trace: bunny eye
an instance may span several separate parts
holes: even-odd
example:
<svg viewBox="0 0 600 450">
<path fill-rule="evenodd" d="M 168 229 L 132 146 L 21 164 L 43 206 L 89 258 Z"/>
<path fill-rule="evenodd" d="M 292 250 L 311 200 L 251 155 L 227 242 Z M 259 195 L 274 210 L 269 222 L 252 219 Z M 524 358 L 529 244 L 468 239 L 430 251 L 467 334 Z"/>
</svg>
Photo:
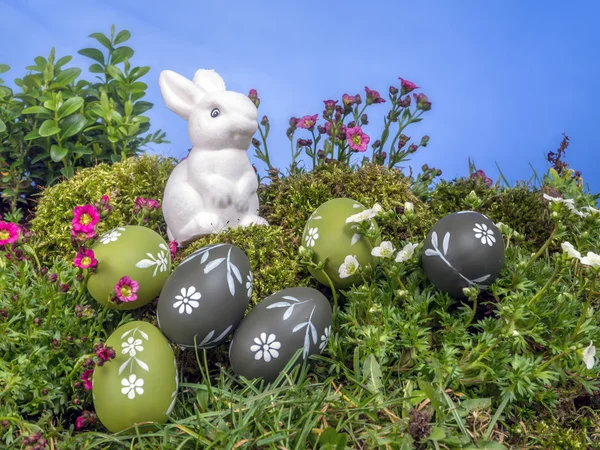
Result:
<svg viewBox="0 0 600 450">
<path fill-rule="evenodd" d="M 214 108 L 211 112 L 211 117 L 215 118 L 216 117 L 220 114 L 220 110 L 218 108 Z"/>
</svg>

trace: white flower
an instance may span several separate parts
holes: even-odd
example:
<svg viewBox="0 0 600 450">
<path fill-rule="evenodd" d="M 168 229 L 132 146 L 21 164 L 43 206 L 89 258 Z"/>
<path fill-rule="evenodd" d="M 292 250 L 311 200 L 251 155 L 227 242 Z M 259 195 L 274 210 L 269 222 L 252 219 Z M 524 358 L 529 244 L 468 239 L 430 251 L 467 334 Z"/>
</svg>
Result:
<svg viewBox="0 0 600 450">
<path fill-rule="evenodd" d="M 267 338 L 267 333 L 261 333 L 259 337 L 254 338 L 255 345 L 250 346 L 250 350 L 255 353 L 255 360 L 264 359 L 265 362 L 269 362 L 272 358 L 274 359 L 278 357 L 280 352 L 276 351 L 281 348 L 281 344 L 276 341 L 276 337 L 274 334 L 270 334 Z"/>
<path fill-rule="evenodd" d="M 408 244 L 404 246 L 404 248 L 399 251 L 395 259 L 395 262 L 404 262 L 410 259 L 413 255 L 415 250 L 418 246 L 418 244 L 416 244 L 408 243 Z"/>
<path fill-rule="evenodd" d="M 600 255 L 596 254 L 592 252 L 588 252 L 586 256 L 581 258 L 580 260 L 582 264 L 596 268 L 600 267 Z"/>
<path fill-rule="evenodd" d="M 583 350 L 582 360 L 583 358 L 583 360 L 586 365 L 587 369 L 592 369 L 595 363 L 595 359 L 596 349 L 592 341 L 590 341 L 590 345 Z"/>
<path fill-rule="evenodd" d="M 316 239 L 317 240 L 319 236 L 318 232 L 318 228 L 314 227 L 316 228 L 310 228 L 307 236 L 306 237 L 307 246 L 312 248 L 315 244 Z"/>
<path fill-rule="evenodd" d="M 167 254 L 166 252 L 160 251 L 157 256 L 157 267 L 159 267 L 160 272 L 162 272 L 166 271 L 168 263 Z"/>
<path fill-rule="evenodd" d="M 349 255 L 346 256 L 343 264 L 338 269 L 340 278 L 347 278 L 355 274 L 359 267 L 359 264 L 356 256 Z"/>
<path fill-rule="evenodd" d="M 408 201 L 404 203 L 404 213 L 406 214 L 410 214 L 414 213 L 414 205 L 412 202 L 408 202 Z"/>
<path fill-rule="evenodd" d="M 131 356 L 135 356 L 137 352 L 140 352 L 144 350 L 142 343 L 141 339 L 134 339 L 133 337 L 129 337 L 127 341 L 122 343 L 122 354 L 128 354 Z"/>
<path fill-rule="evenodd" d="M 108 244 L 108 243 L 116 241 L 121 235 L 118 230 L 115 229 L 105 234 L 100 238 L 100 242 L 103 244 Z"/>
<path fill-rule="evenodd" d="M 247 276 L 246 289 L 247 287 L 247 294 L 249 298 L 251 297 L 253 285 L 253 275 L 251 271 L 250 271 Z"/>
<path fill-rule="evenodd" d="M 590 206 L 585 206 L 581 208 L 583 210 L 587 210 L 594 213 L 600 214 L 600 209 L 597 209 Z"/>
<path fill-rule="evenodd" d="M 135 374 L 131 374 L 128 379 L 126 378 L 122 379 L 121 382 L 122 386 L 123 386 L 121 390 L 122 394 L 127 395 L 129 399 L 134 399 L 135 395 L 141 395 L 144 393 L 144 389 L 141 387 L 145 384 L 143 379 L 137 379 L 137 376 Z"/>
<path fill-rule="evenodd" d="M 349 223 L 353 222 L 358 223 L 368 220 L 375 217 L 383 211 L 383 209 L 380 205 L 376 203 L 371 209 L 366 209 L 359 213 L 352 215 L 346 219 L 345 223 Z"/>
<path fill-rule="evenodd" d="M 482 223 L 483 224 L 475 224 L 475 228 L 472 229 L 476 232 L 475 237 L 478 239 L 480 239 L 482 244 L 487 244 L 491 246 L 497 241 L 493 235 L 494 234 L 493 230 L 489 229 L 486 224 Z"/>
<path fill-rule="evenodd" d="M 182 314 L 185 312 L 188 314 L 192 314 L 193 308 L 197 308 L 199 304 L 198 300 L 202 297 L 201 296 L 200 292 L 196 292 L 196 288 L 192 286 L 186 291 L 185 287 L 181 289 L 181 295 L 174 296 L 178 301 L 173 304 L 173 306 L 175 309 L 179 308 L 179 313 Z"/>
<path fill-rule="evenodd" d="M 322 353 L 327 346 L 330 337 L 331 327 L 330 325 L 329 327 L 325 328 L 324 333 L 321 337 L 320 340 L 321 341 L 319 345 L 320 352 Z"/>
<path fill-rule="evenodd" d="M 574 203 L 574 199 L 568 199 L 562 198 L 552 197 L 546 194 L 543 194 L 543 198 L 551 202 L 564 203 L 569 210 L 580 217 L 586 217 L 588 214 L 582 212 L 577 210 L 575 207 Z M 588 209 L 591 207 L 585 207 L 581 209 Z"/>
<path fill-rule="evenodd" d="M 374 247 L 371 252 L 372 256 L 383 257 L 390 257 L 394 253 L 395 249 L 390 241 L 382 241 L 379 247 Z"/>
<path fill-rule="evenodd" d="M 567 255 L 571 258 L 581 259 L 581 253 L 575 249 L 573 245 L 569 242 L 565 242 L 561 244 L 561 245 L 563 252 L 567 253 Z"/>
<path fill-rule="evenodd" d="M 375 203 L 371 209 L 376 215 L 381 213 L 382 211 L 383 213 L 383 209 L 381 205 L 377 203 Z"/>
</svg>

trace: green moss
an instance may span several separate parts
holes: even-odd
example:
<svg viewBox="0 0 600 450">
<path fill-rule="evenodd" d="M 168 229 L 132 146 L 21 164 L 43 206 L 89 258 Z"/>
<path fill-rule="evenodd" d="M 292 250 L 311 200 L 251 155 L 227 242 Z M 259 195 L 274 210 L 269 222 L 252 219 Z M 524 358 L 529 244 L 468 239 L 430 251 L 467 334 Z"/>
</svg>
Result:
<svg viewBox="0 0 600 450">
<path fill-rule="evenodd" d="M 166 182 L 175 165 L 175 159 L 156 156 L 143 155 L 139 157 L 132 157 L 111 166 L 103 163 L 91 168 L 82 169 L 71 179 L 44 190 L 38 203 L 35 217 L 31 222 L 31 229 L 40 238 L 36 246 L 38 253 L 44 261 L 49 261 L 53 256 L 70 257 L 73 251 L 70 240 L 71 221 L 73 217 L 72 211 L 75 206 L 98 202 L 103 195 L 109 195 L 113 210 L 107 218 L 101 220 L 97 229 L 99 234 L 118 226 L 133 224 L 132 211 L 136 197 L 151 198 L 161 202 Z M 161 211 L 155 211 L 146 225 L 166 237 L 166 227 Z"/>
<path fill-rule="evenodd" d="M 525 245 L 531 249 L 537 249 L 547 240 L 553 230 L 553 225 L 550 219 L 548 209 L 540 192 L 531 190 L 526 187 L 518 186 L 504 190 L 490 189 L 481 181 L 461 178 L 452 182 L 443 182 L 439 183 L 432 195 L 430 203 L 431 211 L 439 218 L 456 211 L 470 209 L 466 203 L 466 199 L 470 192 L 474 191 L 481 200 L 481 206 L 475 210 L 486 215 L 496 222 L 502 222 L 526 237 Z"/>
</svg>

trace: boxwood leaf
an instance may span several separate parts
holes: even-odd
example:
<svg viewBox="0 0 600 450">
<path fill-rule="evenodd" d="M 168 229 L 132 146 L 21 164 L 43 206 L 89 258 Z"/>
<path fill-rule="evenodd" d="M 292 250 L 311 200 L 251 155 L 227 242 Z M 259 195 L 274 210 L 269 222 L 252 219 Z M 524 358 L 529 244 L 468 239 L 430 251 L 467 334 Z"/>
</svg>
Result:
<svg viewBox="0 0 600 450">
<path fill-rule="evenodd" d="M 115 39 L 115 45 L 118 44 L 122 43 L 128 40 L 131 36 L 130 32 L 126 30 L 121 30 L 117 35 Z"/>
<path fill-rule="evenodd" d="M 124 46 L 123 46 L 116 49 L 112 52 L 112 59 L 111 64 L 115 65 L 125 60 L 130 58 L 134 55 L 134 51 L 130 47 Z"/>
<path fill-rule="evenodd" d="M 49 110 L 41 106 L 31 106 L 33 107 L 26 108 L 22 110 L 22 114 L 50 114 Z"/>
<path fill-rule="evenodd" d="M 89 35 L 89 37 L 94 38 L 102 45 L 108 49 L 110 50 L 112 47 L 111 41 L 102 33 L 93 33 Z"/>
<path fill-rule="evenodd" d="M 68 153 L 68 150 L 64 148 L 61 148 L 56 145 L 52 145 L 50 154 L 53 161 L 55 162 L 59 162 L 63 159 L 65 158 Z"/>
<path fill-rule="evenodd" d="M 81 73 L 81 69 L 77 68 L 70 68 L 60 72 L 56 77 L 56 83 L 67 85 L 73 82 Z"/>
<path fill-rule="evenodd" d="M 104 55 L 100 50 L 93 48 L 85 48 L 83 49 L 78 51 L 78 53 L 82 55 L 90 58 L 104 65 L 105 61 L 104 59 Z"/>
<path fill-rule="evenodd" d="M 0 64 L 0 74 L 3 73 L 4 73 L 10 70 L 10 66 L 9 66 L 5 64 Z"/>
<path fill-rule="evenodd" d="M 40 136 L 45 137 L 51 136 L 60 132 L 60 128 L 56 127 L 54 121 L 55 120 L 47 120 L 42 123 L 42 124 L 39 129 L 38 132 Z"/>
<path fill-rule="evenodd" d="M 59 109 L 58 114 L 59 112 L 59 118 L 63 118 L 72 114 L 76 111 L 82 106 L 84 102 L 83 98 L 79 97 L 72 97 L 67 100 L 63 103 Z"/>
<path fill-rule="evenodd" d="M 79 133 L 85 126 L 87 121 L 83 115 L 79 114 L 73 114 L 62 121 L 60 125 L 62 132 L 62 138 L 64 139 L 75 135 Z"/>
</svg>

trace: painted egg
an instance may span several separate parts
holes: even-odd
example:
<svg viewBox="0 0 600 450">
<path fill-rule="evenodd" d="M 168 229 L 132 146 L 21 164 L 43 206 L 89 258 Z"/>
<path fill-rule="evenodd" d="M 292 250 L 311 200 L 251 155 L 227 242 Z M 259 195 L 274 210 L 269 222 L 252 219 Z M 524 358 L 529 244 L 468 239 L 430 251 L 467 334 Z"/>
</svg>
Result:
<svg viewBox="0 0 600 450">
<path fill-rule="evenodd" d="M 229 351 L 230 364 L 234 372 L 249 379 L 261 377 L 267 382 L 274 381 L 298 350 L 303 349 L 299 362 L 306 360 L 310 355 L 321 353 L 327 347 L 332 325 L 332 311 L 329 301 L 317 290 L 306 287 L 294 287 L 282 290 L 264 299 L 247 314 L 234 334 Z"/>
<path fill-rule="evenodd" d="M 107 362 L 103 366 L 95 368 L 92 381 L 93 385 L 92 392 L 95 411 L 102 424 L 111 432 L 118 432 L 138 423 L 145 422 L 165 423 L 176 401 L 178 385 L 176 361 L 171 346 L 159 330 L 151 324 L 143 321 L 134 321 L 119 327 L 108 339 L 105 344 L 115 350 L 116 358 Z"/>
<path fill-rule="evenodd" d="M 422 256 L 422 264 L 427 278 L 440 290 L 456 298 L 464 298 L 463 288 L 477 285 L 481 288 L 485 288 L 495 281 L 500 274 L 504 263 L 505 251 L 504 240 L 500 231 L 490 219 L 484 215 L 473 211 L 462 211 L 445 216 L 435 225 L 426 238 Z"/>
<path fill-rule="evenodd" d="M 366 237 L 355 232 L 359 224 L 355 222 L 346 223 L 347 219 L 366 210 L 363 205 L 349 198 L 337 198 L 328 201 L 317 208 L 309 218 L 306 224 L 302 239 L 302 245 L 315 251 L 313 262 L 317 263 L 329 258 L 323 269 L 336 288 L 345 289 L 361 281 L 360 275 L 356 274 L 347 276 L 357 264 L 363 266 L 369 264 L 374 267 L 378 259 L 370 254 L 373 247 Z M 309 267 L 310 272 L 314 278 L 324 285 L 329 286 L 328 278 L 321 272 Z M 371 218 L 370 221 L 373 227 L 378 230 L 375 220 Z M 382 241 L 379 237 L 376 243 Z"/>
<path fill-rule="evenodd" d="M 92 247 L 95 257 L 98 261 L 97 270 L 88 280 L 87 289 L 95 300 L 109 308 L 123 310 L 131 310 L 142 306 L 148 303 L 158 296 L 171 271 L 171 254 L 166 242 L 159 234 L 148 228 L 140 226 L 125 226 L 116 228 L 101 236 Z M 109 299 L 117 294 L 115 286 L 119 286 L 119 294 L 124 302 L 117 304 Z M 129 281 L 122 277 L 128 277 Z"/>
<path fill-rule="evenodd" d="M 165 284 L 160 296 L 157 309 L 157 318 L 160 329 L 172 341 L 183 347 L 193 347 L 195 343 L 199 348 L 207 348 L 219 345 L 234 331 L 242 319 L 250 301 L 253 279 L 249 259 L 241 249 L 231 244 L 217 244 L 202 248 L 188 256 L 173 272 Z"/>
</svg>

